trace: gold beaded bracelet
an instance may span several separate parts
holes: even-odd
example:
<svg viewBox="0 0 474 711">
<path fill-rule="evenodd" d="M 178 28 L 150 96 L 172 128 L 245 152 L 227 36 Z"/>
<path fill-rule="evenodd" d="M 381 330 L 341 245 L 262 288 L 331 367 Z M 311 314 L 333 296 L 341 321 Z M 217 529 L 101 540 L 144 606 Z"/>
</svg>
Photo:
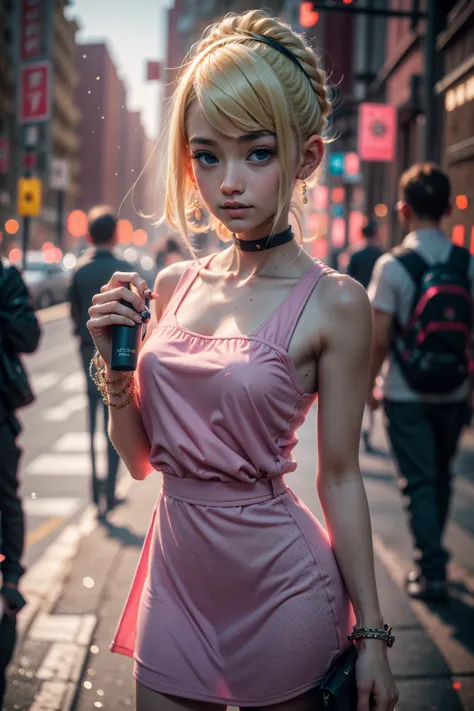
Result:
<svg viewBox="0 0 474 711">
<path fill-rule="evenodd" d="M 122 409 L 131 403 L 135 397 L 136 387 L 133 372 L 127 373 L 122 377 L 116 379 L 110 380 L 105 377 L 105 366 L 100 366 L 100 355 L 96 349 L 90 363 L 89 370 L 90 376 L 102 396 L 104 403 L 116 409 Z M 132 386 L 132 391 L 125 402 L 117 404 L 111 402 L 110 397 L 119 397 L 126 394 L 129 390 Z M 119 391 L 112 391 L 107 388 L 108 385 L 116 386 L 125 383 L 125 387 Z"/>
</svg>

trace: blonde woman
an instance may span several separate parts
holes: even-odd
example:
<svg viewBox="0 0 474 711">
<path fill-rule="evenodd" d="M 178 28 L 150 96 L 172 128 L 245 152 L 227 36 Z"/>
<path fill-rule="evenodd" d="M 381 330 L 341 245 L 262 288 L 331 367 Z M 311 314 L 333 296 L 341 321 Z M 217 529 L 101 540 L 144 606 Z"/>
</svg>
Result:
<svg viewBox="0 0 474 711">
<path fill-rule="evenodd" d="M 387 636 L 376 592 L 369 514 L 358 462 L 358 445 L 366 391 L 371 329 L 370 309 L 363 287 L 313 261 L 295 239 L 288 222 L 292 199 L 301 200 L 307 181 L 324 157 L 322 135 L 330 109 L 325 76 L 313 51 L 285 24 L 257 10 L 240 15 L 230 15 L 209 29 L 182 70 L 171 109 L 166 206 L 166 221 L 187 241 L 190 228 L 200 221 L 203 205 L 229 248 L 205 259 L 176 263 L 160 272 L 153 293 L 137 274 L 117 273 L 92 301 L 89 326 L 104 365 L 98 380 L 111 409 L 110 436 L 134 479 L 143 480 L 154 470 L 163 472 L 163 484 L 132 588 L 112 646 L 113 651 L 134 656 L 137 711 L 201 711 L 232 706 L 298 711 L 316 711 L 320 680 L 347 646 L 354 620 L 361 629 L 357 665 L 358 711 L 392 711 L 398 696 L 387 660 Z M 317 486 L 330 536 L 285 484 L 283 476 L 297 469 L 291 453 L 297 441 L 296 431 L 319 394 Z M 152 299 L 153 315 L 149 336 L 142 347 L 136 376 L 110 371 L 111 325 L 138 323 L 147 297 Z M 375 639 L 367 628 L 382 630 Z"/>
</svg>

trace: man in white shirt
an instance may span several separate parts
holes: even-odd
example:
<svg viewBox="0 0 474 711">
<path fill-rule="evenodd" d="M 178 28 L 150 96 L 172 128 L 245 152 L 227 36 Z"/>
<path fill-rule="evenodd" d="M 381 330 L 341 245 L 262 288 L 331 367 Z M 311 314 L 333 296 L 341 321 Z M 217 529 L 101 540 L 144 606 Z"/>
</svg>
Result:
<svg viewBox="0 0 474 711">
<path fill-rule="evenodd" d="M 383 256 L 377 261 L 368 291 L 373 309 L 373 340 L 369 381 L 368 404 L 375 409 L 379 404 L 374 393 L 374 382 L 387 356 L 388 368 L 384 382 L 384 404 L 389 437 L 400 475 L 400 484 L 407 510 L 415 548 L 416 569 L 407 574 L 407 591 L 410 596 L 428 600 L 445 601 L 448 595 L 446 569 L 449 556 L 442 542 L 451 497 L 451 463 L 456 451 L 461 431 L 468 418 L 468 404 L 470 400 L 470 385 L 468 377 L 449 392 L 421 392 L 410 385 L 394 351 L 395 325 L 405 328 L 411 318 L 417 285 L 401 260 L 392 252 Z M 448 176 L 437 166 L 430 164 L 418 164 L 406 171 L 400 179 L 400 200 L 397 207 L 400 220 L 408 234 L 402 244 L 403 251 L 412 250 L 425 262 L 427 268 L 435 264 L 446 265 L 451 256 L 453 245 L 440 229 L 440 222 L 450 209 L 450 184 Z M 465 260 L 466 278 L 474 284 L 474 260 L 458 249 L 460 258 Z"/>
</svg>

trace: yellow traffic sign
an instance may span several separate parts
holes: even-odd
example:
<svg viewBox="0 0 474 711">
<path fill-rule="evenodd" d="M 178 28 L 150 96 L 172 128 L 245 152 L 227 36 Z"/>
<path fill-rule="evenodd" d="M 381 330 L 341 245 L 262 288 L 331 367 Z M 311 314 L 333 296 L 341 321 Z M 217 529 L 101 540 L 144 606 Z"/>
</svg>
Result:
<svg viewBox="0 0 474 711">
<path fill-rule="evenodd" d="M 39 214 L 41 210 L 42 188 L 42 183 L 40 179 L 36 178 L 20 178 L 18 181 L 18 198 L 17 203 L 18 211 L 18 215 L 22 217 L 30 216 L 35 216 Z"/>
</svg>

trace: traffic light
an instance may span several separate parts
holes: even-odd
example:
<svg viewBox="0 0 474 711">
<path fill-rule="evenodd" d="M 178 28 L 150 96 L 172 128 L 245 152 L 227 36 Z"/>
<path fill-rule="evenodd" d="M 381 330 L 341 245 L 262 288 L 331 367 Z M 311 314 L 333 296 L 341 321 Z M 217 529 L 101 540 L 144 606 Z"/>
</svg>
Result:
<svg viewBox="0 0 474 711">
<path fill-rule="evenodd" d="M 17 201 L 18 215 L 21 217 L 30 217 L 38 215 L 41 211 L 42 185 L 41 181 L 37 178 L 20 178 L 18 182 L 18 197 Z"/>
<path fill-rule="evenodd" d="M 300 2 L 299 9 L 299 24 L 303 27 L 307 28 L 315 26 L 319 20 L 319 13 L 313 9 L 313 2 Z"/>
</svg>

